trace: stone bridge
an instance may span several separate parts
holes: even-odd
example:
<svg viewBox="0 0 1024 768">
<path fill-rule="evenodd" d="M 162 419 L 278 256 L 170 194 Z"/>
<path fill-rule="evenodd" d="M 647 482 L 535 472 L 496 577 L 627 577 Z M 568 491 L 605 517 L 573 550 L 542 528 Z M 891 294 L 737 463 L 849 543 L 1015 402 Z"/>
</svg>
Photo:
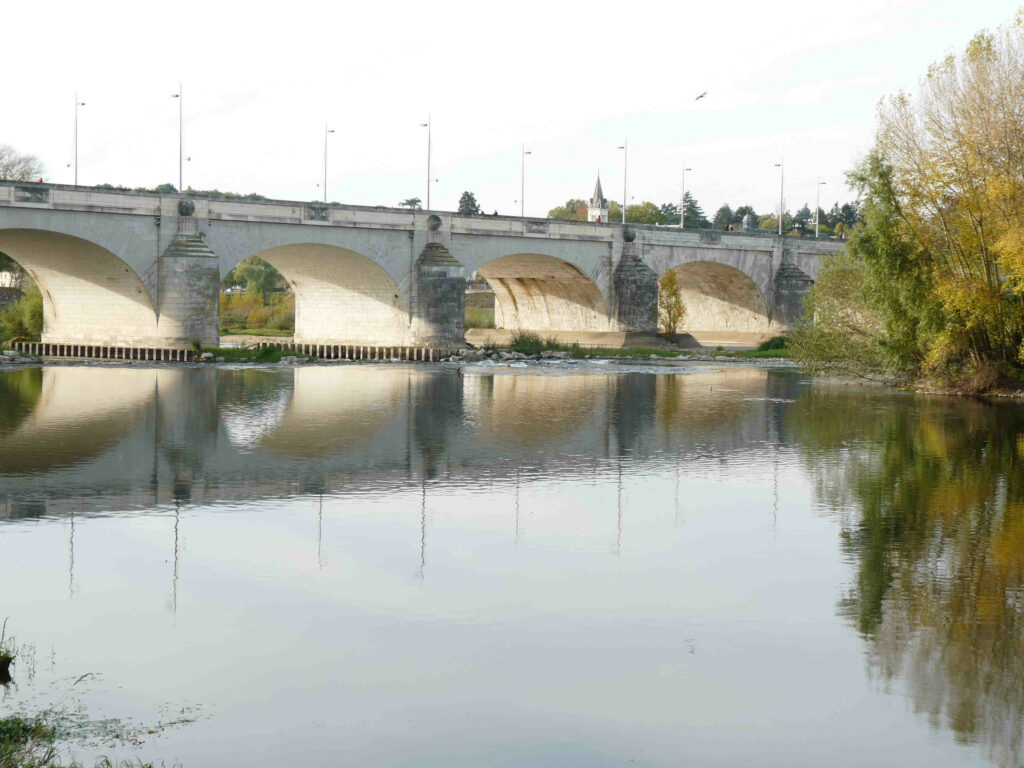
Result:
<svg viewBox="0 0 1024 768">
<path fill-rule="evenodd" d="M 454 347 L 464 342 L 465 278 L 476 271 L 494 288 L 497 327 L 528 330 L 563 337 L 656 330 L 657 280 L 669 269 L 677 270 L 687 308 L 686 330 L 762 335 L 785 329 L 800 315 L 800 299 L 816 277 L 822 255 L 837 251 L 842 244 L 752 232 L 740 233 L 487 216 L 299 202 L 224 200 L 45 184 L 0 182 L 0 251 L 21 263 L 41 288 L 44 305 L 44 343 L 168 349 L 219 343 L 218 292 L 220 280 L 238 263 L 254 255 L 272 264 L 291 283 L 296 299 L 295 341 L 299 344 Z"/>
</svg>

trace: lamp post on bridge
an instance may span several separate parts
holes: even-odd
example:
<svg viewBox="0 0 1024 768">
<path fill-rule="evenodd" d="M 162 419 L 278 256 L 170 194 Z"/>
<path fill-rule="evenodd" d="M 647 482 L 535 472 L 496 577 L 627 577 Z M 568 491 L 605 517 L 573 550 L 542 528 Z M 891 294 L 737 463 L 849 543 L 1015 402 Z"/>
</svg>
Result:
<svg viewBox="0 0 1024 768">
<path fill-rule="evenodd" d="M 179 188 L 179 193 L 184 192 L 183 185 L 183 91 L 182 84 L 179 82 L 179 90 L 177 94 L 172 94 L 172 98 L 179 99 Z"/>
<path fill-rule="evenodd" d="M 431 116 L 428 112 L 428 119 L 426 123 L 421 124 L 421 127 L 426 127 L 428 136 L 427 149 L 427 182 L 426 205 L 426 211 L 431 209 L 430 195 L 431 183 L 431 145 L 432 141 L 431 126 Z"/>
<path fill-rule="evenodd" d="M 681 181 L 681 193 L 680 216 L 680 222 L 679 226 L 682 230 L 685 226 L 685 217 L 686 203 L 685 196 L 686 192 L 685 183 L 685 173 L 693 169 L 691 168 L 685 167 L 685 162 L 682 170 Z"/>
<path fill-rule="evenodd" d="M 327 202 L 327 179 L 328 157 L 328 134 L 335 133 L 334 129 L 329 129 L 327 122 L 325 120 L 324 143 L 323 166 L 323 201 L 325 205 Z"/>
<path fill-rule="evenodd" d="M 778 233 L 781 237 L 783 235 L 784 197 L 784 161 L 776 164 L 774 166 L 780 168 L 780 194 L 779 217 L 779 226 Z"/>
<path fill-rule="evenodd" d="M 624 141 L 623 145 L 618 146 L 618 149 L 624 150 L 624 189 L 622 207 L 622 223 L 626 224 L 627 193 L 628 171 L 628 136 Z"/>
<path fill-rule="evenodd" d="M 75 97 L 74 126 L 74 185 L 78 186 L 78 115 L 79 107 L 85 105 L 85 102 L 80 102 L 76 92 Z"/>
<path fill-rule="evenodd" d="M 815 225 L 815 234 L 816 240 L 819 236 L 819 229 L 820 205 L 820 187 L 826 184 L 826 182 L 821 181 L 820 176 L 817 178 L 816 193 Z"/>
<path fill-rule="evenodd" d="M 521 207 L 521 218 L 525 218 L 525 157 L 533 153 L 525 150 L 525 146 L 523 144 L 521 156 L 521 195 L 520 199 Z"/>
</svg>

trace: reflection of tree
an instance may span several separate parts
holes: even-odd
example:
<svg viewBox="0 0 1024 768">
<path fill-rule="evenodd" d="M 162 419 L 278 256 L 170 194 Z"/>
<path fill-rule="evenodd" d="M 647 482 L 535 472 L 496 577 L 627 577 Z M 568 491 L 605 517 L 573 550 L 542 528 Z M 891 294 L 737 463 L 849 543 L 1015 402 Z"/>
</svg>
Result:
<svg viewBox="0 0 1024 768">
<path fill-rule="evenodd" d="M 41 396 L 42 390 L 42 368 L 31 368 L 0 374 L 0 433 L 10 432 L 23 422 L 29 415 Z"/>
<path fill-rule="evenodd" d="M 936 727 L 944 720 L 961 742 L 983 741 L 999 765 L 1018 765 L 1022 755 L 1024 719 L 1024 412 L 1019 407 L 929 399 L 898 399 L 883 395 L 854 396 L 812 392 L 790 411 L 788 426 L 802 439 L 823 502 L 836 509 L 849 509 L 854 514 L 843 524 L 842 545 L 857 567 L 857 578 L 838 610 L 858 627 L 868 644 L 870 667 L 885 679 L 904 677 L 915 705 Z"/>
</svg>

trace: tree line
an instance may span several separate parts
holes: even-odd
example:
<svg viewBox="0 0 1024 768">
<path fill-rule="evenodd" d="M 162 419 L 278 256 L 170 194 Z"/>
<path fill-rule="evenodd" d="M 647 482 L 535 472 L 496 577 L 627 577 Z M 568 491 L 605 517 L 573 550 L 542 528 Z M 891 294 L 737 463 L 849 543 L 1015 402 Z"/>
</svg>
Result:
<svg viewBox="0 0 1024 768">
<path fill-rule="evenodd" d="M 778 219 L 775 213 L 759 215 L 752 205 L 741 205 L 735 208 L 723 203 L 710 219 L 690 192 L 684 195 L 684 224 L 686 228 L 725 230 L 742 229 L 745 217 L 750 216 L 752 228 L 773 231 L 778 231 Z M 862 219 L 859 203 L 855 201 L 841 204 L 837 200 L 829 210 L 818 209 L 819 232 L 826 235 L 845 235 Z M 659 205 L 648 201 L 626 207 L 626 223 L 671 226 L 678 226 L 680 222 L 680 209 L 677 203 L 663 203 Z M 806 203 L 796 213 L 784 212 L 783 228 L 786 233 L 806 234 L 814 231 L 814 213 Z M 590 204 L 584 199 L 570 199 L 565 204 L 551 209 L 546 216 L 552 219 L 586 221 Z M 622 220 L 621 203 L 609 200 L 608 220 L 615 223 Z"/>
</svg>

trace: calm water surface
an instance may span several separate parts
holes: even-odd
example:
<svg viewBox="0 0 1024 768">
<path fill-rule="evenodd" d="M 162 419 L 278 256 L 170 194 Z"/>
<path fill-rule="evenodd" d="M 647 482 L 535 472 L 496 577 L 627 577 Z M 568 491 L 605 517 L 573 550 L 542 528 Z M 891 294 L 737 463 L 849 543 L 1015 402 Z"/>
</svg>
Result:
<svg viewBox="0 0 1024 768">
<path fill-rule="evenodd" d="M 59 366 L 0 373 L 0 611 L 23 651 L 0 695 L 0 713 L 59 708 L 84 726 L 73 747 L 80 758 L 103 754 L 195 766 L 900 766 L 1021 765 L 1024 754 L 1024 411 L 1019 406 L 922 397 L 809 381 L 793 371 L 748 367 L 648 367 L 584 364 L 510 369 L 376 366 L 223 369 Z"/>
</svg>

